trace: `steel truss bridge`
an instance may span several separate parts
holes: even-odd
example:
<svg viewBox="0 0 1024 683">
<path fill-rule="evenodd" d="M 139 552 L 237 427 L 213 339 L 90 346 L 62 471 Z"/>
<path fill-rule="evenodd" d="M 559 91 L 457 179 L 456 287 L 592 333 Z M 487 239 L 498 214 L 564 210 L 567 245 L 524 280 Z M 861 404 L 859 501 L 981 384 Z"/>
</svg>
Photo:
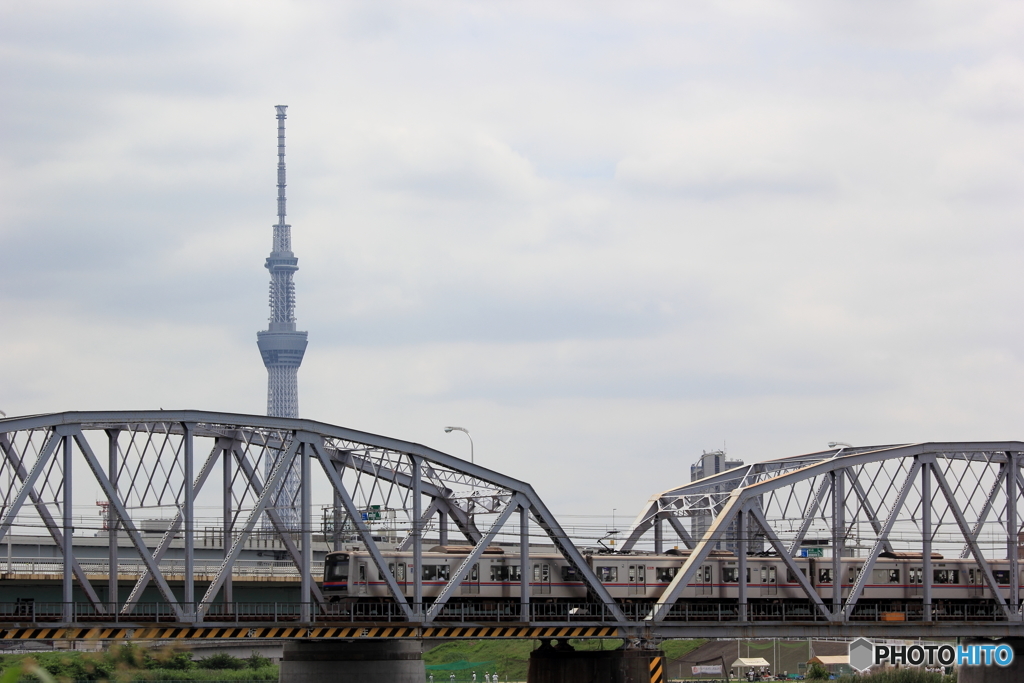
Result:
<svg viewBox="0 0 1024 683">
<path fill-rule="evenodd" d="M 614 637 L 649 639 L 673 637 L 763 637 L 1023 635 L 1019 577 L 1023 442 L 933 443 L 836 449 L 747 465 L 651 496 L 618 554 L 662 552 L 668 535 L 690 550 L 671 582 L 652 600 L 615 599 L 531 485 L 421 445 L 308 420 L 194 411 L 73 412 L 0 419 L 0 543 L 18 527 L 45 529 L 59 549 L 61 601 L 52 603 L 0 602 L 0 640 L 42 639 L 447 638 Z M 920 608 L 906 611 L 900 622 L 882 621 L 876 608 L 862 602 L 866 582 L 882 552 L 919 552 L 925 577 L 932 577 L 933 551 L 973 560 L 990 601 L 971 611 L 950 610 L 933 598 L 932 581 L 922 583 Z M 521 566 L 526 567 L 532 537 L 569 562 L 587 588 L 587 601 L 575 604 L 552 602 L 531 594 L 531 573 L 520 571 L 517 603 L 452 601 L 489 545 L 510 537 L 525 551 Z M 754 560 L 749 550 L 780 559 L 799 583 L 804 605 L 752 599 L 746 581 L 737 582 L 738 599 L 707 602 L 681 599 L 700 568 L 722 542 L 735 543 L 740 577 Z M 314 496 L 323 501 L 332 523 L 320 536 L 340 550 L 346 528 L 367 549 L 392 600 L 340 608 L 322 595 L 312 552 L 320 522 L 314 519 Z M 256 535 L 274 533 L 293 567 L 300 599 L 293 603 L 244 603 L 233 600 L 232 583 L 242 551 Z M 420 568 L 426 533 L 448 546 L 450 528 L 470 550 L 434 599 L 424 600 L 421 571 L 400 585 L 374 539 L 383 527 L 368 510 L 403 515 L 389 530 L 405 529 L 394 545 L 412 553 L 411 564 Z M 85 496 L 99 496 L 106 510 L 109 539 L 106 587 L 74 557 L 73 532 Z M 856 558 L 861 571 L 826 603 L 793 558 L 810 542 L 832 548 L 832 576 L 841 577 L 841 562 Z M 223 553 L 215 567 L 197 561 L 196 540 L 209 525 L 196 510 L 214 508 Z M 155 547 L 144 539 L 141 522 L 154 514 L 163 514 L 168 528 Z M 118 566 L 142 563 L 127 599 L 118 600 Z M 301 483 L 292 500 L 282 500 L 281 482 L 294 470 Z M 165 557 L 175 537 L 183 539 L 183 560 L 169 565 Z M 1009 585 L 998 584 L 992 561 L 1009 562 Z M 691 534 L 690 521 L 699 515 L 710 521 L 701 538 Z M 128 536 L 136 555 L 119 556 L 117 534 Z M 282 508 L 299 510 L 300 528 L 288 528 Z M 142 602 L 143 591 L 155 585 L 161 601 Z"/>
</svg>

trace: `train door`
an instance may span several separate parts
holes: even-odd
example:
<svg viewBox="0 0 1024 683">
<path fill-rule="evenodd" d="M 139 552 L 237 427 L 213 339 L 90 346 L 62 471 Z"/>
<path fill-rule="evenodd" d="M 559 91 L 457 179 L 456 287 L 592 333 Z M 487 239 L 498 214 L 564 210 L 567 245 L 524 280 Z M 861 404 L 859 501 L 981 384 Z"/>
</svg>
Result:
<svg viewBox="0 0 1024 683">
<path fill-rule="evenodd" d="M 628 595 L 646 595 L 645 565 L 642 564 L 638 565 L 628 565 Z"/>
<path fill-rule="evenodd" d="M 695 576 L 696 590 L 696 594 L 700 596 L 711 596 L 713 591 L 712 574 L 712 565 L 700 565 Z"/>
<path fill-rule="evenodd" d="M 760 579 L 761 585 L 761 596 L 776 596 L 778 592 L 777 581 L 777 568 L 772 565 L 761 565 L 761 575 Z"/>
<path fill-rule="evenodd" d="M 984 578 L 980 568 L 969 568 L 967 571 L 967 582 L 968 586 L 967 593 L 968 597 L 973 598 L 983 597 Z"/>
<path fill-rule="evenodd" d="M 367 566 L 366 562 L 359 562 L 357 568 L 355 580 L 355 595 L 368 595 Z"/>
<path fill-rule="evenodd" d="M 921 567 L 910 567 L 908 571 L 909 584 L 908 591 L 908 597 L 920 597 L 922 594 L 922 581 L 923 571 Z"/>
<path fill-rule="evenodd" d="M 539 563 L 533 565 L 532 595 L 545 595 L 551 593 L 551 586 L 550 565 L 546 563 Z"/>
<path fill-rule="evenodd" d="M 474 563 L 467 574 L 461 586 L 461 594 L 480 594 L 480 575 L 479 563 Z"/>
</svg>

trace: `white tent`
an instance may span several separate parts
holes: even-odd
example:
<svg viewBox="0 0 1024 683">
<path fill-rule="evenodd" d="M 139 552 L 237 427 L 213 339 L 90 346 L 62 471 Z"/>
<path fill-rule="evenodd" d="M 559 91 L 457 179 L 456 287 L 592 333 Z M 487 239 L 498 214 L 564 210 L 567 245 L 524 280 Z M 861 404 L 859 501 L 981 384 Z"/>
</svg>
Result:
<svg viewBox="0 0 1024 683">
<path fill-rule="evenodd" d="M 770 663 L 763 658 L 739 658 L 731 664 L 731 668 L 762 667 L 769 667 Z"/>
</svg>

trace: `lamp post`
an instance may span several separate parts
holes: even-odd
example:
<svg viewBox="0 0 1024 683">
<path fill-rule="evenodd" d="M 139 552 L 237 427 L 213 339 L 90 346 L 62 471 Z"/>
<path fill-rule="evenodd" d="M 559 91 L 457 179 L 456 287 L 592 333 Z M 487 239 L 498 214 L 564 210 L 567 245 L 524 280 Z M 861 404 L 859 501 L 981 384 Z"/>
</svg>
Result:
<svg viewBox="0 0 1024 683">
<path fill-rule="evenodd" d="M 445 433 L 450 433 L 453 431 L 460 431 L 466 434 L 470 441 L 471 447 L 471 463 L 475 463 L 474 456 L 474 446 L 472 438 L 468 430 L 462 427 L 456 426 L 446 426 L 444 429 Z"/>
</svg>

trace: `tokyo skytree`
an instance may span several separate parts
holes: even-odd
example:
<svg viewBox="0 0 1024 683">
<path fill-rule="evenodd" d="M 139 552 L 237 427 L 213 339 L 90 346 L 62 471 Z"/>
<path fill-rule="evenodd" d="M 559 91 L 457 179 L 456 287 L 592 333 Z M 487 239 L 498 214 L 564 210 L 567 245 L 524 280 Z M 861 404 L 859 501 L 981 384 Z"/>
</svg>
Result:
<svg viewBox="0 0 1024 683">
<path fill-rule="evenodd" d="M 257 332 L 258 347 L 268 373 L 267 415 L 279 417 L 298 417 L 297 372 L 301 364 L 307 344 L 307 332 L 296 331 L 294 274 L 298 269 L 298 260 L 291 250 L 291 226 L 286 223 L 286 194 L 285 133 L 286 105 L 276 105 L 278 128 L 277 204 L 279 221 L 274 225 L 272 251 L 264 264 L 271 276 L 269 292 L 270 313 L 268 330 Z M 275 504 L 287 529 L 298 530 L 300 522 L 297 497 L 299 482 L 297 468 L 293 467 L 284 480 Z M 272 463 L 267 461 L 265 479 L 269 479 Z"/>
</svg>

